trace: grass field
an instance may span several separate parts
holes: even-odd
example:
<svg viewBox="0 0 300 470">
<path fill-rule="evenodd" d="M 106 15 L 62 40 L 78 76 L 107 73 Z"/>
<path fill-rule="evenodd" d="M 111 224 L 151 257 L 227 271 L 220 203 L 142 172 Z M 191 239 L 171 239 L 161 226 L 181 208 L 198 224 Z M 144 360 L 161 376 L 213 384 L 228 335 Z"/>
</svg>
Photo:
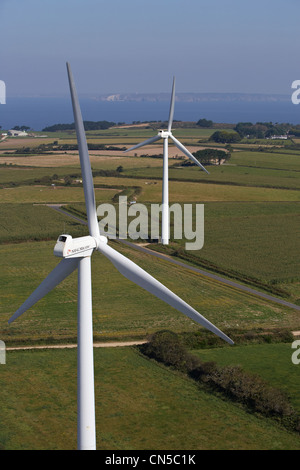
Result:
<svg viewBox="0 0 300 470">
<path fill-rule="evenodd" d="M 253 416 L 237 406 L 198 389 L 192 381 L 144 358 L 132 348 L 95 349 L 95 382 L 97 437 L 97 450 L 137 450 L 141 449 L 196 450 L 256 450 L 300 450 L 299 437 L 280 428 L 270 421 Z M 11 450 L 76 449 L 76 350 L 62 350 L 60 351 L 7 352 L 7 366 L 1 366 L 0 385 L 1 409 L 1 420 L 0 441 L 2 449 Z"/>
<path fill-rule="evenodd" d="M 251 152 L 247 151 L 233 152 L 230 163 L 235 164 L 242 166 L 253 166 L 257 168 L 272 168 L 281 171 L 289 170 L 294 172 L 296 171 L 300 171 L 299 153 L 288 153 L 288 149 L 282 152 L 278 149 L 273 152 L 257 152 L 253 151 Z"/>
<path fill-rule="evenodd" d="M 276 288 L 276 295 L 295 303 L 300 303 L 299 252 L 300 150 L 269 145 L 261 152 L 263 142 L 238 143 L 227 165 L 209 166 L 210 176 L 193 167 L 175 168 L 182 161 L 173 157 L 169 159 L 170 203 L 203 203 L 205 211 L 205 241 L 203 249 L 193 252 L 194 259 L 186 259 L 187 263 L 199 265 L 247 284 L 258 281 L 261 289 Z M 135 348 L 95 349 L 97 449 L 300 449 L 299 434 L 286 431 L 273 421 L 253 415 L 233 403 L 199 389 L 192 380 L 143 357 Z M 75 342 L 77 334 L 77 277 L 74 273 L 9 327 L 6 321 L 60 260 L 52 255 L 57 236 L 67 232 L 74 236 L 87 235 L 87 228 L 77 221 L 50 208 L 44 204 L 63 204 L 74 209 L 82 219 L 85 213 L 83 187 L 64 184 L 64 178 L 80 178 L 79 160 L 76 150 L 65 154 L 21 156 L 0 155 L 0 300 L 0 338 L 7 346 Z M 76 449 L 76 350 L 49 351 L 7 351 L 7 364 L 0 366 L 0 449 Z M 225 332 L 270 331 L 277 328 L 300 330 L 298 310 L 287 308 L 207 278 L 199 274 L 111 241 L 111 245 L 166 285 Z M 96 252 L 92 261 L 94 341 L 141 339 L 158 330 L 167 329 L 180 333 L 200 331 L 198 325 L 124 278 L 105 257 Z M 162 153 L 162 146 L 157 144 L 145 158 L 120 151 L 91 151 L 91 160 L 95 177 L 97 205 L 108 202 L 122 191 L 131 196 L 136 190 L 137 201 L 146 204 L 161 203 L 162 158 L 150 158 L 150 153 Z M 196 351 L 205 361 L 215 360 L 220 364 L 239 364 L 287 392 L 294 406 L 300 411 L 298 367 L 291 362 L 291 347 L 286 343 L 256 345 L 244 345 Z M 89 142 L 127 147 L 156 134 L 154 129 L 124 128 L 88 133 Z M 62 132 L 36 139 L 8 139 L 0 143 L 0 153 L 48 142 L 75 143 L 75 133 Z M 212 145 L 207 140 L 214 129 L 174 129 L 174 135 L 193 149 Z M 184 240 L 172 241 L 171 250 L 185 255 Z M 123 170 L 118 177 L 112 171 L 121 165 Z M 99 170 L 106 170 L 108 174 L 99 176 Z"/>
<path fill-rule="evenodd" d="M 37 185 L 35 186 L 20 186 L 16 188 L 5 188 L 1 190 L 1 203 L 29 203 L 42 204 L 59 203 L 63 204 L 65 203 L 84 202 L 84 196 L 82 187 L 73 187 L 57 186 L 54 188 L 50 186 L 42 185 Z M 100 188 L 95 188 L 97 203 L 100 203 L 110 201 L 111 199 L 118 190 L 111 188 L 106 189 Z"/>
<path fill-rule="evenodd" d="M 197 354 L 203 361 L 215 361 L 220 365 L 229 365 L 234 363 L 240 365 L 246 370 L 254 374 L 258 374 L 270 383 L 275 387 L 280 388 L 289 396 L 294 407 L 300 412 L 300 397 L 298 392 L 299 388 L 299 373 L 297 365 L 293 364 L 291 357 L 293 351 L 290 344 L 260 344 L 258 345 L 249 345 L 241 347 L 229 348 L 219 348 L 207 350 L 193 351 L 193 354 Z M 276 374 L 273 373 L 276 368 Z"/>
<path fill-rule="evenodd" d="M 12 187 L 19 184 L 25 184 L 34 183 L 35 180 L 39 180 L 44 177 L 51 177 L 56 174 L 60 179 L 64 176 L 69 173 L 80 173 L 79 167 L 75 168 L 72 167 L 67 169 L 67 170 L 61 167 L 55 167 L 45 168 L 37 167 L 11 166 L 7 165 L 0 168 L 0 187 L 5 187 L 10 183 Z M 1 164 L 1 158 L 0 161 Z"/>
</svg>

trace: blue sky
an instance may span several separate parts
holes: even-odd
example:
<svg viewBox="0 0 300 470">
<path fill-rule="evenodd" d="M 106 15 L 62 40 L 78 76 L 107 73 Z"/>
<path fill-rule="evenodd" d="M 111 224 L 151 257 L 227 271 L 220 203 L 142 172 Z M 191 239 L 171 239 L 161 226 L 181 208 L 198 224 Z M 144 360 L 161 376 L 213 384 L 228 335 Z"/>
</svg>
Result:
<svg viewBox="0 0 300 470">
<path fill-rule="evenodd" d="M 151 0 L 0 0 L 0 79 L 5 81 L 8 95 L 53 94 L 68 93 L 65 64 L 68 60 L 71 64 L 79 93 L 155 92 L 169 92 L 173 75 L 177 78 L 177 92 L 221 92 L 276 93 L 290 94 L 292 80 L 300 79 L 299 0 Z"/>
</svg>

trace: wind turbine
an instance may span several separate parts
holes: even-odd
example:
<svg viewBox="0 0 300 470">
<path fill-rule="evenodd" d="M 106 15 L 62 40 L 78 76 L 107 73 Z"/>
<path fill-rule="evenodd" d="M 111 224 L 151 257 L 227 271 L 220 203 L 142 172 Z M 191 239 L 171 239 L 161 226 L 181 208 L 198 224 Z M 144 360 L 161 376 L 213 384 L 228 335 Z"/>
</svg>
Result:
<svg viewBox="0 0 300 470">
<path fill-rule="evenodd" d="M 189 305 L 133 262 L 109 246 L 107 238 L 100 235 L 99 227 L 97 219 L 93 180 L 84 127 L 81 112 L 70 66 L 67 62 L 67 67 L 79 152 L 88 222 L 89 236 L 82 237 L 73 239 L 71 235 L 60 235 L 54 249 L 54 255 L 63 258 L 60 262 L 21 306 L 9 320 L 10 324 L 42 298 L 74 271 L 78 268 L 78 359 L 77 363 L 78 371 L 77 395 L 78 417 L 77 430 L 78 450 L 96 450 L 96 442 L 94 379 L 93 338 L 92 311 L 91 272 L 91 255 L 96 250 L 106 256 L 123 276 L 173 307 L 231 344 L 234 342 Z"/>
<path fill-rule="evenodd" d="M 174 114 L 175 98 L 175 77 L 173 77 L 173 82 L 170 106 L 168 125 L 167 131 L 160 130 L 157 135 L 138 144 L 124 151 L 126 153 L 136 149 L 153 143 L 163 138 L 163 169 L 162 192 L 162 219 L 161 242 L 166 245 L 169 243 L 169 201 L 168 178 L 168 139 L 171 139 L 179 150 L 180 150 L 189 158 L 200 167 L 208 174 L 210 174 L 199 161 L 184 147 L 182 143 L 177 140 L 172 133 L 172 126 Z"/>
</svg>

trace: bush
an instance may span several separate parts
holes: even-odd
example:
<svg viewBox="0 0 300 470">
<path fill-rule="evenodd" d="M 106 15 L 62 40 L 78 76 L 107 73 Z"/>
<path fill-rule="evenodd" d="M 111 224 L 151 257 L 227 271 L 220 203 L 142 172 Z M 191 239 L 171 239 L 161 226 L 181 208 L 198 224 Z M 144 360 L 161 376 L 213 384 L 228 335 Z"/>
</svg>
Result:
<svg viewBox="0 0 300 470">
<path fill-rule="evenodd" d="M 150 341 L 141 347 L 143 354 L 147 355 L 147 356 L 174 368 L 182 372 L 189 373 L 189 371 L 195 369 L 199 364 L 199 359 L 191 354 L 188 353 L 182 341 L 176 333 L 167 330 L 163 330 L 156 333 L 152 336 Z"/>
<path fill-rule="evenodd" d="M 202 380 L 206 382 L 208 376 L 209 378 L 210 374 L 214 373 L 217 368 L 217 366 L 216 362 L 212 361 L 206 362 L 201 362 L 199 359 L 198 365 L 197 363 L 196 367 L 190 369 L 189 372 L 189 376 L 193 378 L 193 379 L 197 381 Z"/>
<path fill-rule="evenodd" d="M 183 344 L 179 338 L 176 334 L 172 332 L 167 330 L 163 330 L 158 332 L 154 334 L 149 342 L 144 345 L 143 352 L 147 356 L 156 360 L 163 363 L 168 366 L 172 366 L 180 370 L 185 370 L 185 364 L 186 350 Z"/>
</svg>

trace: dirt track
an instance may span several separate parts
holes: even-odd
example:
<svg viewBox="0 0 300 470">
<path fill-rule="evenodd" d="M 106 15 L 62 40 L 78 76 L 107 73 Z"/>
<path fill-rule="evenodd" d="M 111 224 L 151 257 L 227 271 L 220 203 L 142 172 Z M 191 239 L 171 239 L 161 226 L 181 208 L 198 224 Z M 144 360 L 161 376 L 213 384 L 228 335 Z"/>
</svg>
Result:
<svg viewBox="0 0 300 470">
<path fill-rule="evenodd" d="M 60 345 L 43 345 L 29 346 L 11 347 L 7 347 L 5 351 L 25 350 L 40 349 L 68 349 L 77 348 L 77 344 L 62 344 Z M 94 348 L 105 347 L 120 347 L 136 345 L 143 344 L 147 341 L 145 340 L 141 340 L 139 341 L 116 342 L 110 342 L 94 343 Z"/>
</svg>

